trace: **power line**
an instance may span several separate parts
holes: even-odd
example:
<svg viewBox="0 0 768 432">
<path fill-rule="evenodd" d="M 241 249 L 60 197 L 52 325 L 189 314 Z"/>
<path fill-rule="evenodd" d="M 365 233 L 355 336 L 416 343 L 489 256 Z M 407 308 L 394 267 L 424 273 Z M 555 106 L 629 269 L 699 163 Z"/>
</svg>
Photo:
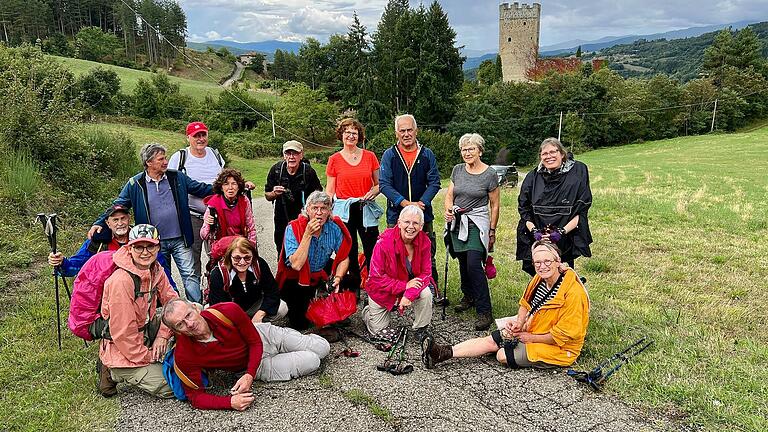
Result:
<svg viewBox="0 0 768 432">
<path fill-rule="evenodd" d="M 193 59 L 163 36 L 164 41 L 170 45 L 175 50 L 198 69 L 212 81 L 223 88 L 228 93 L 252 112 L 263 118 L 264 120 L 271 121 L 270 119 L 243 100 L 234 92 L 230 89 L 218 83 L 218 80 L 209 73 L 203 68 Z M 337 147 L 328 146 L 321 144 L 300 136 L 277 124 L 274 126 L 284 132 L 289 136 L 303 141 L 316 146 L 331 149 L 336 149 Z M 124 0 L 119 0 L 150 28 L 157 34 L 162 36 L 162 33 L 160 32 L 130 5 Z"/>
</svg>

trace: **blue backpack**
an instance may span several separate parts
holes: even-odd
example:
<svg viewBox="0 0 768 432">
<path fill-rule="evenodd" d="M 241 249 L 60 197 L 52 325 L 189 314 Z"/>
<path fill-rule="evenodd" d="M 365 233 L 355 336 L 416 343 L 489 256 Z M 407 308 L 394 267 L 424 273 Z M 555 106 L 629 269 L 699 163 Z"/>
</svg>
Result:
<svg viewBox="0 0 768 432">
<path fill-rule="evenodd" d="M 191 388 L 197 388 L 197 385 L 178 368 L 174 359 L 175 347 L 171 347 L 167 352 L 162 364 L 163 374 L 169 386 L 178 400 L 184 401 L 188 399 L 184 389 L 184 384 Z M 225 324 L 230 327 L 234 327 L 233 323 L 219 311 L 215 309 L 207 309 L 211 314 L 215 316 Z M 202 373 L 202 378 L 203 386 L 206 387 L 210 384 L 206 373 Z"/>
</svg>

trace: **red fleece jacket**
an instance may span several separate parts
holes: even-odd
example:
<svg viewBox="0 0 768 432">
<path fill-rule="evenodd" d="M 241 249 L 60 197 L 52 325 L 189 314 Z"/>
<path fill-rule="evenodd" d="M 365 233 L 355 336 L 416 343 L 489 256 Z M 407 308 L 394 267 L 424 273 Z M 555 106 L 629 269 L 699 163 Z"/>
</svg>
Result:
<svg viewBox="0 0 768 432">
<path fill-rule="evenodd" d="M 261 338 L 248 316 L 236 303 L 224 302 L 210 307 L 219 311 L 232 322 L 232 326 L 205 310 L 201 314 L 208 324 L 216 340 L 208 343 L 200 342 L 188 336 L 176 333 L 177 341 L 175 351 L 175 365 L 192 381 L 196 384 L 197 388 L 192 388 L 184 384 L 184 390 L 193 407 L 200 409 L 231 409 L 231 396 L 219 396 L 206 393 L 202 383 L 202 369 L 223 369 L 237 372 L 243 370 L 255 377 L 263 354 L 263 347 Z"/>
</svg>

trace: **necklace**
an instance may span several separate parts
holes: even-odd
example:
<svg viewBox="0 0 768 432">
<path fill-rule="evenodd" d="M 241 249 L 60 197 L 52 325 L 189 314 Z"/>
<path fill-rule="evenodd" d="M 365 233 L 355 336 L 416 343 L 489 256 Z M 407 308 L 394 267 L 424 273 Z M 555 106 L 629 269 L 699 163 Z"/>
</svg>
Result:
<svg viewBox="0 0 768 432">
<path fill-rule="evenodd" d="M 348 154 L 350 158 L 354 161 L 356 161 L 361 153 L 361 151 L 357 151 L 353 152 L 352 151 L 348 151 Z"/>
</svg>

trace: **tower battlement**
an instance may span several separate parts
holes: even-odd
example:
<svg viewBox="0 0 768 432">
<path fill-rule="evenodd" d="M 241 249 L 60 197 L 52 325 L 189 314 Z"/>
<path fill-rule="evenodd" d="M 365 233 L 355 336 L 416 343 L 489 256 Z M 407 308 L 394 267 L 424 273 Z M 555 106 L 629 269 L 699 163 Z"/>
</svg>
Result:
<svg viewBox="0 0 768 432">
<path fill-rule="evenodd" d="M 537 3 L 529 4 L 515 2 L 511 4 L 503 3 L 499 5 L 499 51 L 502 62 L 503 81 L 528 81 L 527 71 L 534 67 L 538 54 L 541 5 Z"/>
</svg>

